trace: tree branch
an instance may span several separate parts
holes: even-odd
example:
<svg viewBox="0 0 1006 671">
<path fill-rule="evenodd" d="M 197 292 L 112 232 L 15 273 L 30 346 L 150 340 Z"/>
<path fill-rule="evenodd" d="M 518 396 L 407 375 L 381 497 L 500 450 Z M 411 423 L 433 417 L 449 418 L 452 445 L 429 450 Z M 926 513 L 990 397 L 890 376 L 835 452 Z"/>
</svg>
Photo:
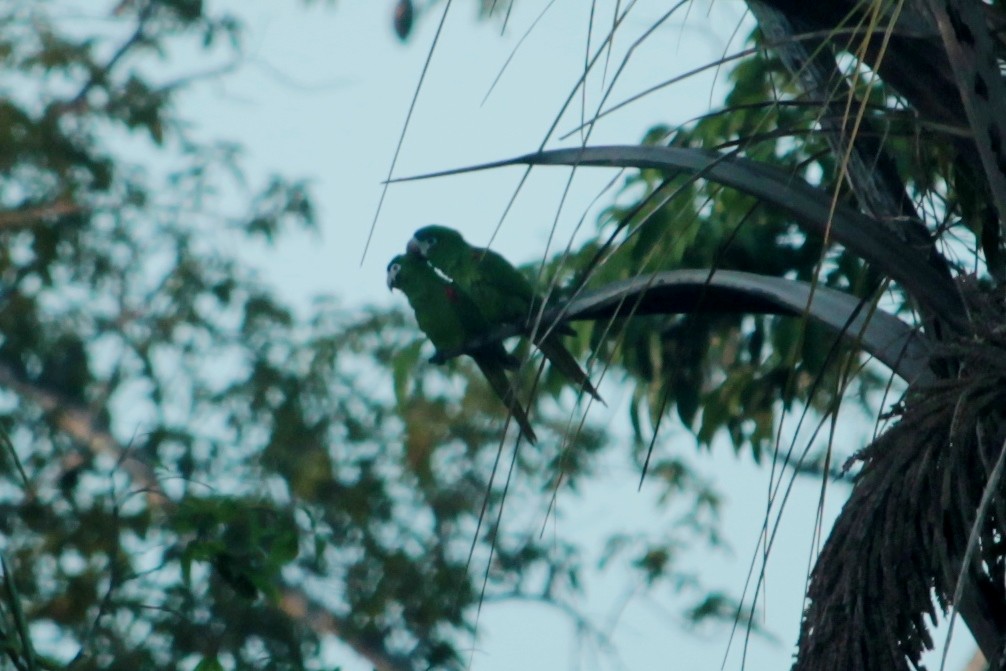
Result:
<svg viewBox="0 0 1006 671">
<path fill-rule="evenodd" d="M 86 408 L 69 402 L 59 394 L 24 380 L 7 365 L 0 363 L 0 384 L 51 414 L 57 428 L 89 449 L 93 454 L 111 456 L 146 494 L 148 503 L 152 508 L 172 511 L 176 505 L 164 492 L 153 470 L 148 464 L 133 456 L 129 448 L 120 444 L 112 434 L 101 427 L 93 412 Z M 350 628 L 345 621 L 312 600 L 300 589 L 283 585 L 279 607 L 287 615 L 310 626 L 316 633 L 336 636 L 380 671 L 411 671 L 414 667 L 409 659 L 393 654 L 377 641 L 370 641 L 349 633 Z"/>
<path fill-rule="evenodd" d="M 60 394 L 25 380 L 8 365 L 0 362 L 0 386 L 5 386 L 53 416 L 54 423 L 58 429 L 86 447 L 94 454 L 113 457 L 134 482 L 146 493 L 149 504 L 154 507 L 163 507 L 169 503 L 152 468 L 145 462 L 133 456 L 130 449 L 122 447 L 111 433 L 102 427 L 90 410 L 69 401 Z"/>
<path fill-rule="evenodd" d="M 139 11 L 136 28 L 127 40 L 121 44 L 104 65 L 92 73 L 88 80 L 71 100 L 65 105 L 65 109 L 73 109 L 83 104 L 87 95 L 94 87 L 107 78 L 108 74 L 127 53 L 145 37 L 146 25 L 155 8 L 156 2 L 152 0 L 147 0 L 146 5 Z"/>
<path fill-rule="evenodd" d="M 282 611 L 292 618 L 305 623 L 316 633 L 333 635 L 343 641 L 359 654 L 370 662 L 376 671 L 412 671 L 415 665 L 406 657 L 392 654 L 384 646 L 372 641 L 365 641 L 361 637 L 347 633 L 349 628 L 345 620 L 333 614 L 331 610 L 315 602 L 301 590 L 285 587 L 279 601 L 279 606 Z"/>
<path fill-rule="evenodd" d="M 34 223 L 44 218 L 63 216 L 80 212 L 84 210 L 83 206 L 67 200 L 58 200 L 51 203 L 23 209 L 0 211 L 0 228 L 13 228 Z"/>
</svg>

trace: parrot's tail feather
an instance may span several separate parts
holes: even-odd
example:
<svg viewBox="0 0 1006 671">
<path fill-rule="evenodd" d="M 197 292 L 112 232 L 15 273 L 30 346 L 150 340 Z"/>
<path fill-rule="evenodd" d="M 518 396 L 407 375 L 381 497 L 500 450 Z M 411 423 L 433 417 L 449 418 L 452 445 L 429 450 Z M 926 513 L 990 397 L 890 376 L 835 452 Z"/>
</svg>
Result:
<svg viewBox="0 0 1006 671">
<path fill-rule="evenodd" d="M 553 332 L 559 335 L 564 336 L 573 336 L 577 335 L 576 331 L 572 327 L 565 323 L 559 323 L 552 327 Z"/>
<path fill-rule="evenodd" d="M 503 362 L 504 367 L 508 370 L 517 370 L 521 366 L 521 361 L 518 357 L 508 354 L 507 355 Z"/>
<path fill-rule="evenodd" d="M 587 375 L 570 352 L 556 335 L 552 334 L 539 343 L 539 348 L 549 361 L 568 378 L 577 385 L 581 387 L 596 400 L 606 405 Z"/>
<path fill-rule="evenodd" d="M 517 370 L 521 365 L 521 359 L 508 353 L 499 342 L 494 346 L 488 346 L 480 349 L 475 352 L 479 359 L 486 363 L 490 362 L 497 363 L 507 370 Z"/>
<path fill-rule="evenodd" d="M 495 362 L 488 362 L 476 357 L 476 363 L 496 394 L 500 398 L 510 411 L 525 437 L 532 445 L 537 441 L 537 437 L 531 425 L 526 412 L 519 402 L 515 388 L 507 377 L 503 367 Z"/>
</svg>

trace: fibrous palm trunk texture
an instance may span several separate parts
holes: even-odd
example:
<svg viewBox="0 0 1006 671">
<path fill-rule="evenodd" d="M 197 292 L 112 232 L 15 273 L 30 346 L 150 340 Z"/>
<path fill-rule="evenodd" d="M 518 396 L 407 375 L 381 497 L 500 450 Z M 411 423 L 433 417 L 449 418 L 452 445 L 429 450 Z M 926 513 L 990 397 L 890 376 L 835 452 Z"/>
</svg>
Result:
<svg viewBox="0 0 1006 671">
<path fill-rule="evenodd" d="M 857 98 L 857 89 L 838 66 L 838 54 L 851 56 L 893 96 L 923 124 L 954 129 L 947 143 L 957 175 L 969 175 L 984 204 L 980 221 L 967 222 L 979 235 L 991 279 L 985 282 L 957 279 L 968 317 L 965 325 L 947 323 L 945 316 L 920 309 L 924 329 L 936 352 L 931 375 L 915 383 L 891 415 L 889 428 L 855 457 L 862 466 L 851 494 L 813 570 L 794 669 L 858 671 L 920 668 L 922 653 L 934 647 L 929 628 L 939 615 L 956 608 L 994 668 L 1002 668 L 1006 623 L 1006 495 L 1001 475 L 1006 434 L 1006 313 L 1000 268 L 1006 218 L 1006 87 L 998 63 L 1005 58 L 1006 13 L 979 0 L 818 0 L 747 0 L 767 44 L 780 58 L 808 99 L 824 100 L 819 126 L 842 169 L 842 178 L 861 210 L 898 235 L 906 246 L 922 252 L 937 271 L 951 277 L 951 264 L 940 254 L 939 225 L 918 211 L 896 161 Z"/>
</svg>

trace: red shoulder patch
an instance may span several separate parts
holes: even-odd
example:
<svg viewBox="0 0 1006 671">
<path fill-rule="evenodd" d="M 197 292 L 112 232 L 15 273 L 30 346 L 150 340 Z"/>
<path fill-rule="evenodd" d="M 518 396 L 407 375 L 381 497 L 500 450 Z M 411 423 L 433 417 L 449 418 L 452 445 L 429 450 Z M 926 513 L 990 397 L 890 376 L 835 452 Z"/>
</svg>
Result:
<svg viewBox="0 0 1006 671">
<path fill-rule="evenodd" d="M 456 301 L 458 294 L 456 289 L 453 284 L 446 284 L 444 290 L 444 292 L 447 299 L 452 302 Z"/>
</svg>

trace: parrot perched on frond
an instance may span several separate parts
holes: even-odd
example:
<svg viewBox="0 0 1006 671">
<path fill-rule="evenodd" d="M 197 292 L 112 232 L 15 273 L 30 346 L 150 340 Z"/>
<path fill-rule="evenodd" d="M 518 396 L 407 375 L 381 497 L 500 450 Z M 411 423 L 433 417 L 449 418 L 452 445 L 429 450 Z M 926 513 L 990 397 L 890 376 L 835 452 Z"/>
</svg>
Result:
<svg viewBox="0 0 1006 671">
<path fill-rule="evenodd" d="M 432 266 L 443 273 L 471 296 L 487 321 L 493 326 L 514 322 L 525 324 L 540 302 L 529 280 L 503 257 L 494 251 L 469 245 L 459 232 L 446 226 L 430 225 L 417 230 L 408 244 L 409 251 L 424 256 Z M 602 399 L 575 358 L 562 342 L 561 335 L 569 331 L 554 329 L 535 343 L 549 361 L 568 378 L 603 404 Z"/>
<path fill-rule="evenodd" d="M 458 349 L 487 330 L 490 326 L 470 297 L 460 288 L 442 277 L 420 256 L 413 254 L 394 256 L 387 268 L 387 282 L 389 289 L 398 289 L 404 293 L 414 311 L 419 326 L 438 351 Z M 519 401 L 516 389 L 506 374 L 505 369 L 515 367 L 516 363 L 499 341 L 471 353 L 471 357 L 486 378 L 494 392 L 510 410 L 526 438 L 533 444 L 537 439 L 526 413 Z"/>
</svg>

